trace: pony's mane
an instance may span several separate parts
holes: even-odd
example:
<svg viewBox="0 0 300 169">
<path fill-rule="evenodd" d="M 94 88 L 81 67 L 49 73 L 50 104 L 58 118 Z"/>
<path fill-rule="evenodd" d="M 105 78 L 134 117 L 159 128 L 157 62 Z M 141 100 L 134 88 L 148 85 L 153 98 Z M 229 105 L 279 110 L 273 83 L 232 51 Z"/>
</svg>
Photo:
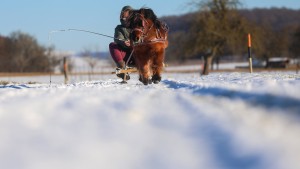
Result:
<svg viewBox="0 0 300 169">
<path fill-rule="evenodd" d="M 157 17 L 151 8 L 141 8 L 140 10 L 139 8 L 139 13 L 144 15 L 145 20 L 146 19 L 149 19 L 153 21 L 154 23 L 157 19 Z"/>
<path fill-rule="evenodd" d="M 141 8 L 139 11 L 140 13 L 144 15 L 145 19 L 149 19 L 152 20 L 152 21 L 157 29 L 159 29 L 163 27 L 162 23 L 157 17 L 153 10 L 150 8 Z"/>
<path fill-rule="evenodd" d="M 168 30 L 168 29 L 167 25 L 163 22 L 160 21 L 157 17 L 153 10 L 150 8 L 144 7 L 136 10 L 132 10 L 130 15 L 129 20 L 132 24 L 134 19 L 134 18 L 136 14 L 140 14 L 143 15 L 144 18 L 147 19 L 151 20 L 154 24 L 157 29 L 163 28 L 164 29 Z"/>
</svg>

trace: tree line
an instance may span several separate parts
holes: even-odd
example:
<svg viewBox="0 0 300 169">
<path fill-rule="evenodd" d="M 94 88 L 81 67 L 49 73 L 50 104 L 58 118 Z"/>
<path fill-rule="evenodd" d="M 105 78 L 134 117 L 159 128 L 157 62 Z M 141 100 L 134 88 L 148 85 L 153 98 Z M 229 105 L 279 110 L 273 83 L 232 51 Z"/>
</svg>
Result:
<svg viewBox="0 0 300 169">
<path fill-rule="evenodd" d="M 64 68 L 63 59 L 69 58 L 72 55 L 68 52 L 56 52 L 54 46 L 49 47 L 45 47 L 39 44 L 36 39 L 32 36 L 23 32 L 17 31 L 11 33 L 10 36 L 6 37 L 0 35 L 0 72 L 54 72 L 55 69 L 61 71 L 59 72 L 64 72 Z M 86 61 L 89 66 L 92 73 L 99 59 L 108 58 L 106 53 L 97 51 L 99 49 L 93 49 L 85 48 L 82 52 L 77 54 L 80 56 Z M 71 59 L 67 59 L 68 68 L 71 72 L 74 68 L 74 63 Z"/>
<path fill-rule="evenodd" d="M 169 47 L 166 53 L 166 59 L 169 61 L 176 61 L 183 62 L 189 59 L 196 59 L 203 58 L 205 62 L 204 67 L 203 74 L 208 74 L 209 70 L 209 66 L 214 60 L 223 59 L 229 56 L 233 59 L 243 59 L 247 58 L 247 35 L 249 32 L 252 36 L 252 42 L 253 53 L 256 58 L 267 60 L 272 57 L 281 57 L 300 58 L 300 10 L 295 10 L 283 8 L 257 9 L 247 10 L 249 9 L 240 9 L 242 3 L 238 0 L 197 0 L 193 5 L 197 6 L 197 11 L 177 16 L 169 16 L 161 18 L 170 26 L 169 39 Z"/>
<path fill-rule="evenodd" d="M 52 47 L 45 47 L 39 44 L 35 38 L 29 34 L 18 31 L 12 33 L 9 37 L 0 36 L 0 72 L 48 72 L 53 71 L 54 67 L 59 64 L 60 61 L 54 56 L 53 52 L 54 48 Z"/>
</svg>

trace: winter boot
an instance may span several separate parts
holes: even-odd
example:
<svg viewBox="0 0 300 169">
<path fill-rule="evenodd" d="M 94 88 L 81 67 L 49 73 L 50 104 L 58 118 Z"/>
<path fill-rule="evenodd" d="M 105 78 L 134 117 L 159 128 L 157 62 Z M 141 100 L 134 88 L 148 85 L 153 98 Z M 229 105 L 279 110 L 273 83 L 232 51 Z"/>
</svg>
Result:
<svg viewBox="0 0 300 169">
<path fill-rule="evenodd" d="M 116 62 L 117 67 L 123 69 L 121 68 L 125 68 L 125 62 L 123 60 L 121 61 Z"/>
<path fill-rule="evenodd" d="M 117 74 L 117 78 L 118 77 L 124 80 L 129 80 L 130 78 L 129 74 L 128 73 L 124 74 L 126 73 L 119 73 L 121 74 Z M 124 61 L 120 61 L 116 63 L 118 68 L 116 69 L 121 69 L 125 68 L 125 62 Z"/>
</svg>

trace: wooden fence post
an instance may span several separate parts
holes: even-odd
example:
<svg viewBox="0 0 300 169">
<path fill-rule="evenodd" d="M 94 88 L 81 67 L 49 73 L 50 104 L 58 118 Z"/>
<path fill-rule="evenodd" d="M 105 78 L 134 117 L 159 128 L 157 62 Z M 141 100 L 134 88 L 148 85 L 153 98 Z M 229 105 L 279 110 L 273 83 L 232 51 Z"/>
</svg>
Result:
<svg viewBox="0 0 300 169">
<path fill-rule="evenodd" d="M 65 80 L 65 84 L 67 84 L 69 80 L 68 75 L 69 73 L 68 68 L 68 64 L 67 57 L 64 57 L 63 60 L 64 75 Z"/>
</svg>

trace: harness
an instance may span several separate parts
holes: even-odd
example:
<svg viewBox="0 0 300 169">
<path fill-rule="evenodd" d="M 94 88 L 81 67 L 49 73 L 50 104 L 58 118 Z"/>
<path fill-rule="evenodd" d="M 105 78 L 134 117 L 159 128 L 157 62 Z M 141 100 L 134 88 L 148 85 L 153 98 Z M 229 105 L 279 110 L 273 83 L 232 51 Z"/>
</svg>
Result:
<svg viewBox="0 0 300 169">
<path fill-rule="evenodd" d="M 143 15 L 139 14 L 137 14 L 134 20 L 135 20 L 139 17 L 142 21 L 142 27 L 140 28 L 137 27 L 137 28 L 132 29 L 131 33 L 133 33 L 135 31 L 141 32 L 142 36 L 140 38 L 137 42 L 133 42 L 133 45 L 134 47 L 147 44 L 158 43 L 165 43 L 167 40 L 167 35 L 163 36 L 160 29 L 159 28 L 155 28 L 156 35 L 154 38 L 146 40 L 144 39 L 148 37 L 149 33 L 154 27 L 154 24 L 156 23 L 152 23 L 152 25 L 148 28 L 150 29 L 145 29 L 146 26 L 149 25 L 149 22 L 145 19 Z M 163 21 L 156 20 L 156 22 L 160 22 L 160 24 L 162 28 L 165 32 L 168 32 L 169 29 L 166 23 L 162 22 Z"/>
</svg>

